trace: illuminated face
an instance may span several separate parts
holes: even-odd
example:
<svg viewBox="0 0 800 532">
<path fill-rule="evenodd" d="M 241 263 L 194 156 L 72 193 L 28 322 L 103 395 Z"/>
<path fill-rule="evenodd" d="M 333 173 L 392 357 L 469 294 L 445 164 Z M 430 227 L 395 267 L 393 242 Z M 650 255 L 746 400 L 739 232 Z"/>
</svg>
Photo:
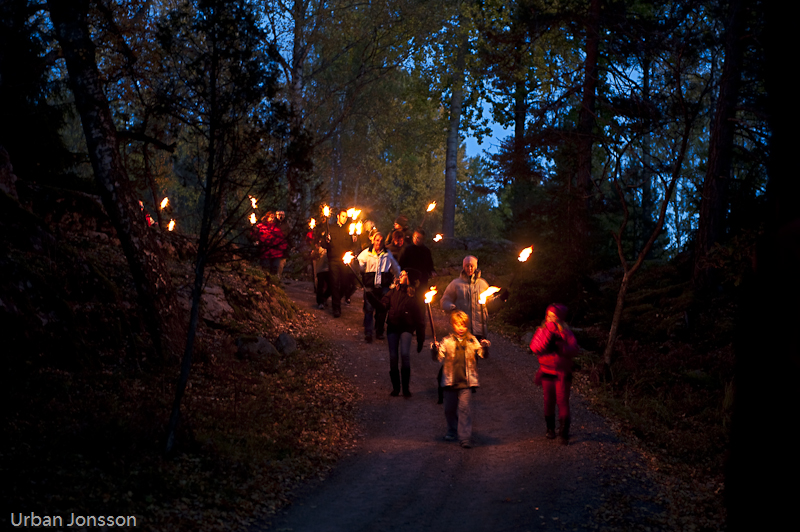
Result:
<svg viewBox="0 0 800 532">
<path fill-rule="evenodd" d="M 408 284 L 408 276 L 406 271 L 401 271 L 399 278 L 399 284 Z"/>
<path fill-rule="evenodd" d="M 422 245 L 424 241 L 424 239 L 423 235 L 417 232 L 413 232 L 413 243 L 418 246 Z"/>
<path fill-rule="evenodd" d="M 275 218 L 274 214 L 270 213 L 268 213 L 267 216 L 267 221 L 268 223 L 272 223 L 273 222 Z"/>
<path fill-rule="evenodd" d="M 344 225 L 347 219 L 347 212 L 345 211 L 341 211 L 338 215 L 338 222 L 340 225 Z"/>
<path fill-rule="evenodd" d="M 473 258 L 465 258 L 463 262 L 463 270 L 468 276 L 472 276 L 475 272 L 477 268 L 477 260 Z"/>
<path fill-rule="evenodd" d="M 279 221 L 282 221 L 285 217 L 285 212 L 283 211 L 277 211 L 276 214 L 276 216 Z"/>
<path fill-rule="evenodd" d="M 373 245 L 375 250 L 382 250 L 383 248 L 383 236 L 379 234 L 378 234 L 374 236 L 373 241 Z"/>
<path fill-rule="evenodd" d="M 559 321 L 557 315 L 552 312 L 547 312 L 546 317 L 546 322 L 550 323 L 551 322 L 555 322 Z"/>
<path fill-rule="evenodd" d="M 451 324 L 456 335 L 461 336 L 466 334 L 468 329 L 466 323 L 459 321 L 452 321 Z"/>
</svg>

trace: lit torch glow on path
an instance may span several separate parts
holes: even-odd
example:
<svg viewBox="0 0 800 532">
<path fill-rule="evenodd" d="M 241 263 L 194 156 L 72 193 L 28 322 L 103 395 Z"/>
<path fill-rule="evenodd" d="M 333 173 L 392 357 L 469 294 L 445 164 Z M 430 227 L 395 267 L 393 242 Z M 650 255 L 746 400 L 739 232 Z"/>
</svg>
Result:
<svg viewBox="0 0 800 532">
<path fill-rule="evenodd" d="M 533 251 L 533 245 L 522 250 L 519 255 L 518 260 L 520 262 L 526 262 L 532 253 Z"/>
</svg>

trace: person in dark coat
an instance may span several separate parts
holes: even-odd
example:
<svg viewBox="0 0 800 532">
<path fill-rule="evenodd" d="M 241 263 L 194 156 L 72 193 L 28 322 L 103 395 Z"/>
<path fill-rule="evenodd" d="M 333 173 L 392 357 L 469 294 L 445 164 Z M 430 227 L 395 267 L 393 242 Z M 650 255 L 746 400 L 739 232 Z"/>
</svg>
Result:
<svg viewBox="0 0 800 532">
<path fill-rule="evenodd" d="M 572 379 L 573 357 L 578 353 L 579 349 L 576 339 L 566 324 L 567 307 L 560 304 L 553 304 L 548 307 L 545 320 L 535 333 L 530 344 L 530 349 L 538 358 L 540 366 L 533 381 L 543 387 L 544 399 L 544 413 L 546 425 L 546 438 L 551 439 L 558 437 L 561 443 L 566 445 L 569 439 L 570 419 L 569 397 Z M 555 416 L 556 404 L 558 405 L 559 427 L 557 433 L 555 429 Z"/>
<path fill-rule="evenodd" d="M 393 287 L 381 300 L 380 305 L 385 309 L 387 316 L 387 340 L 390 356 L 390 378 L 392 385 L 391 396 L 398 396 L 402 387 L 403 397 L 410 397 L 410 352 L 412 336 L 424 323 L 424 317 L 416 299 L 416 290 L 419 285 L 418 274 L 412 270 L 408 272 L 403 270 Z M 417 334 L 417 353 L 421 352 L 425 336 Z M 398 371 L 398 360 L 401 364 Z"/>
<path fill-rule="evenodd" d="M 420 226 L 413 231 L 412 244 L 403 251 L 402 257 L 398 260 L 402 269 L 411 268 L 417 270 L 420 276 L 419 280 L 421 288 L 427 288 L 430 277 L 435 275 L 435 271 L 431 251 L 425 244 L 426 233 Z M 419 293 L 424 293 L 426 290 L 420 290 Z"/>
<path fill-rule="evenodd" d="M 349 300 L 351 294 L 350 287 L 354 274 L 348 265 L 343 262 L 343 258 L 348 251 L 352 252 L 354 238 L 349 232 L 349 228 L 346 222 L 348 217 L 346 210 L 340 210 L 335 222 L 328 225 L 328 232 L 326 244 L 328 259 L 333 316 L 337 318 L 341 316 L 341 300 L 343 296 Z"/>
</svg>

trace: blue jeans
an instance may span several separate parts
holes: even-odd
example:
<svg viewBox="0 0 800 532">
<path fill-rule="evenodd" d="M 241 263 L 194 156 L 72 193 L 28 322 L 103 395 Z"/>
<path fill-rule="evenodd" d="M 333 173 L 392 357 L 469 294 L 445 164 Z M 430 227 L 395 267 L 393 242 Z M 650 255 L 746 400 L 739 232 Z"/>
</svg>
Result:
<svg viewBox="0 0 800 532">
<path fill-rule="evenodd" d="M 365 293 L 363 310 L 364 312 L 364 319 L 363 321 L 365 336 L 372 336 L 373 330 L 377 331 L 378 335 L 382 335 L 384 331 L 387 311 L 376 309 L 370 304 L 368 299 Z M 373 288 L 369 291 L 380 301 L 384 295 L 388 292 L 388 288 Z"/>
<path fill-rule="evenodd" d="M 400 333 L 388 333 L 387 338 L 390 356 L 390 370 L 398 371 L 398 358 L 401 359 L 401 368 L 410 368 L 410 350 L 412 338 L 412 333 L 408 332 Z"/>
</svg>

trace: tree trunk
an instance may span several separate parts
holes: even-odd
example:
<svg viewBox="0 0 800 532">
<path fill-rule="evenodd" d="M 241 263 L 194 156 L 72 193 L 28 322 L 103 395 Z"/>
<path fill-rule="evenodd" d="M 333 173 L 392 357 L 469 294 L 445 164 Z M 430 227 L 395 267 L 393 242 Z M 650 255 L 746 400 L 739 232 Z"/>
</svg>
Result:
<svg viewBox="0 0 800 532">
<path fill-rule="evenodd" d="M 634 264 L 629 269 L 625 258 L 622 243 L 623 235 L 628 219 L 628 211 L 623 192 L 617 183 L 618 195 L 623 205 L 624 217 L 618 232 L 613 235 L 617 245 L 617 250 L 624 273 L 622 282 L 619 290 L 614 313 L 604 354 L 605 377 L 610 377 L 611 360 L 617 336 L 618 329 L 630 280 L 643 263 L 645 258 L 652 248 L 663 227 L 666 217 L 669 204 L 682 169 L 682 165 L 686 154 L 692 129 L 692 121 L 687 115 L 680 148 L 669 182 L 665 184 L 664 196 L 661 202 L 659 213 L 655 226 L 649 238 L 639 253 Z"/>
<path fill-rule="evenodd" d="M 104 207 L 115 228 L 128 262 L 137 291 L 142 312 L 156 350 L 163 356 L 178 352 L 177 343 L 181 329 L 176 311 L 174 292 L 170 275 L 158 254 L 145 220 L 138 207 L 138 201 L 123 164 L 118 147 L 117 134 L 108 103 L 103 91 L 95 58 L 95 46 L 91 40 L 86 17 L 89 4 L 87 0 L 49 0 L 48 5 L 57 37 L 65 57 L 69 75 L 69 81 L 81 119 L 95 178 L 99 186 Z"/>
<path fill-rule="evenodd" d="M 698 226 L 694 263 L 693 281 L 696 287 L 703 289 L 711 282 L 709 269 L 704 265 L 706 256 L 715 243 L 719 242 L 725 232 L 725 225 L 728 202 L 728 190 L 730 179 L 734 141 L 736 108 L 741 85 L 741 74 L 745 45 L 744 36 L 746 24 L 745 17 L 744 0 L 731 0 L 725 46 L 725 58 L 709 146 L 709 161 L 703 187 Z"/>
<path fill-rule="evenodd" d="M 458 152 L 460 145 L 460 134 L 459 127 L 463 101 L 463 89 L 465 73 L 466 54 L 468 43 L 466 33 L 459 41 L 453 73 L 453 79 L 450 111 L 449 130 L 446 145 L 445 176 L 445 183 L 442 230 L 444 237 L 450 239 L 454 237 L 457 178 Z"/>
<path fill-rule="evenodd" d="M 189 326 L 181 367 L 171 414 L 167 429 L 165 452 L 170 453 L 173 449 L 177 427 L 180 419 L 180 406 L 187 386 L 192 364 L 194 342 L 199 319 L 199 309 L 205 278 L 205 268 L 209 255 L 213 225 L 218 216 L 221 197 L 219 193 L 222 180 L 216 175 L 217 171 L 218 130 L 219 114 L 217 107 L 218 57 L 217 53 L 212 53 L 209 72 L 210 97 L 209 102 L 209 140 L 207 156 L 203 211 L 195 268 L 195 276 L 192 294 L 192 303 Z"/>
</svg>

